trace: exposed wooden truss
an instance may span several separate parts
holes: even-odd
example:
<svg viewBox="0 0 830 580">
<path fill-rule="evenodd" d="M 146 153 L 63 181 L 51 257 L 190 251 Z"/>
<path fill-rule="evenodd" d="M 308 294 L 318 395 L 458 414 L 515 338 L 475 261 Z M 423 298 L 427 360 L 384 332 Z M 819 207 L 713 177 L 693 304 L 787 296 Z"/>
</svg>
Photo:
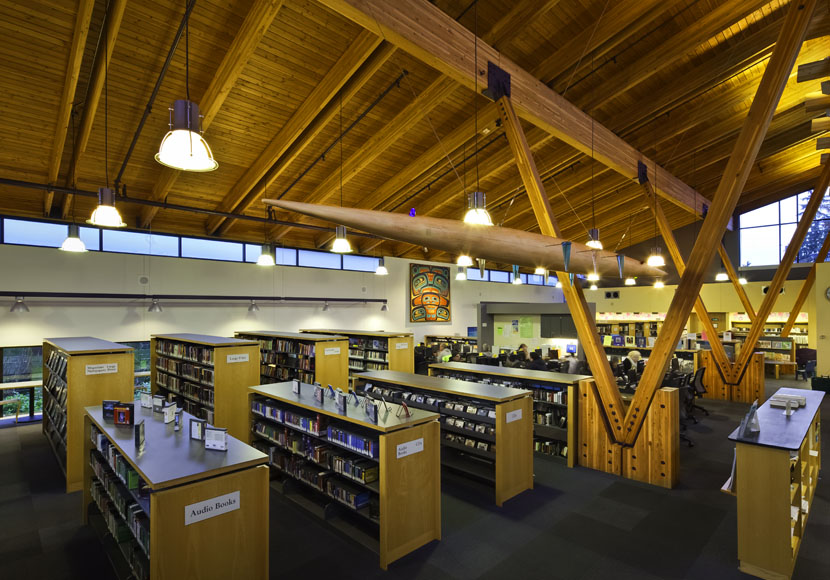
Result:
<svg viewBox="0 0 830 580">
<path fill-rule="evenodd" d="M 751 322 L 754 322 L 756 315 L 752 304 L 748 297 L 742 284 L 740 283 L 739 278 L 732 264 L 724 245 L 721 243 L 718 247 L 718 253 L 728 276 Z"/>
</svg>

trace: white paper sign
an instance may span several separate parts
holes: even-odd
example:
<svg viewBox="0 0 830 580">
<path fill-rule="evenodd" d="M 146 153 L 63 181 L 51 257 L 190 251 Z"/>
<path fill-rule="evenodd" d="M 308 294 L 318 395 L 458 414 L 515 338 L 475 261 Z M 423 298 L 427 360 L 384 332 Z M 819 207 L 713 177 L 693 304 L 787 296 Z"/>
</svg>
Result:
<svg viewBox="0 0 830 580">
<path fill-rule="evenodd" d="M 240 492 L 236 491 L 231 493 L 216 497 L 200 502 L 185 506 L 185 525 L 188 525 L 236 510 L 240 509 Z"/>
<path fill-rule="evenodd" d="M 506 414 L 506 423 L 513 422 L 522 419 L 522 409 L 517 409 Z"/>
<path fill-rule="evenodd" d="M 401 458 L 421 452 L 424 450 L 424 438 L 418 438 L 418 439 L 397 445 L 396 452 L 397 450 L 397 459 L 401 459 Z"/>
<path fill-rule="evenodd" d="M 246 354 L 231 354 L 227 355 L 227 363 L 249 362 L 249 354 L 245 353 Z"/>
<path fill-rule="evenodd" d="M 339 355 L 341 351 L 340 347 L 330 347 L 324 349 L 324 355 L 328 356 L 329 355 Z"/>
<path fill-rule="evenodd" d="M 399 350 L 408 349 L 409 345 L 409 343 L 407 342 L 398 342 L 400 343 L 396 343 L 396 349 Z"/>
<path fill-rule="evenodd" d="M 101 364 L 97 364 L 85 365 L 85 374 L 88 375 L 113 374 L 118 372 L 118 363 L 105 363 Z"/>
</svg>

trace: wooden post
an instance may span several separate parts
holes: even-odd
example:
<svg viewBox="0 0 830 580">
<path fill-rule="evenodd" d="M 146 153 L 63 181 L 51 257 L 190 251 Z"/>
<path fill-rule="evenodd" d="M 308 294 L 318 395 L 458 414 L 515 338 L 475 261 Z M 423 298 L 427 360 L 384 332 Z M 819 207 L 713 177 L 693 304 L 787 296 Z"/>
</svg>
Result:
<svg viewBox="0 0 830 580">
<path fill-rule="evenodd" d="M 830 247 L 830 232 L 828 232 L 812 266 L 801 288 L 781 333 L 781 337 L 788 337 L 793 327 L 799 313 L 815 281 L 817 268 L 818 263 L 826 261 Z"/>
<path fill-rule="evenodd" d="M 751 322 L 754 322 L 756 316 L 755 311 L 743 287 L 740 283 L 736 272 L 722 243 L 718 247 L 718 252 L 727 274 L 731 281 L 741 302 L 744 307 Z"/>
<path fill-rule="evenodd" d="M 570 283 L 569 274 L 562 272 L 557 272 L 570 311 L 573 317 L 577 332 L 596 383 L 600 399 L 607 418 L 607 424 L 611 426 L 611 438 L 616 441 L 622 441 L 622 416 L 623 408 L 622 399 L 603 347 L 600 342 L 595 320 L 588 308 L 581 286 Z M 516 158 L 516 162 L 541 231 L 545 235 L 562 238 L 561 232 L 552 211 L 549 201 L 519 120 L 508 97 L 504 96 L 497 101 L 498 109 L 505 126 L 505 131 L 511 148 Z"/>
<path fill-rule="evenodd" d="M 746 120 L 733 149 L 697 241 L 692 251 L 680 283 L 674 295 L 661 331 L 633 400 L 625 416 L 625 443 L 631 446 L 635 443 L 653 397 L 660 384 L 673 349 L 679 340 L 687 319 L 699 294 L 705 274 L 739 199 L 771 120 L 793 67 L 815 7 L 815 0 L 805 0 L 791 4 L 769 62 L 757 91 Z"/>
</svg>

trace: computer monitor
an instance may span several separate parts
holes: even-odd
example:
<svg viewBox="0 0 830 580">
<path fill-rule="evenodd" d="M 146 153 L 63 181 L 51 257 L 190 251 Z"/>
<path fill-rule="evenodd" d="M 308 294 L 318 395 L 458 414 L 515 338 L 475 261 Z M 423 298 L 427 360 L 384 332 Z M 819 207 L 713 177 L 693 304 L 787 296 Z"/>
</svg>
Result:
<svg viewBox="0 0 830 580">
<path fill-rule="evenodd" d="M 567 344 L 566 347 L 566 353 L 572 354 L 576 354 L 577 352 L 577 345 L 573 344 Z"/>
<path fill-rule="evenodd" d="M 636 370 L 637 374 L 640 375 L 644 372 L 645 361 L 641 359 L 637 361 L 637 365 Z"/>
</svg>

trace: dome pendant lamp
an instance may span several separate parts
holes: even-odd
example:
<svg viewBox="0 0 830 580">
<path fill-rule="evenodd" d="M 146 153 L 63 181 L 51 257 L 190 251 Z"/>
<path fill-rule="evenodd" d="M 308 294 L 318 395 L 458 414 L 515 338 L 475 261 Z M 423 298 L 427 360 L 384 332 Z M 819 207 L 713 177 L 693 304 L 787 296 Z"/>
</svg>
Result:
<svg viewBox="0 0 830 580">
<path fill-rule="evenodd" d="M 492 219 L 486 208 L 486 201 L 485 194 L 479 190 L 468 194 L 467 211 L 464 218 L 464 222 L 468 224 L 491 226 L 493 225 Z"/>
<path fill-rule="evenodd" d="M 80 253 L 83 252 L 87 252 L 84 242 L 80 238 L 78 225 L 73 223 L 68 225 L 68 233 L 67 237 L 63 242 L 60 248 L 61 251 Z"/>
</svg>

